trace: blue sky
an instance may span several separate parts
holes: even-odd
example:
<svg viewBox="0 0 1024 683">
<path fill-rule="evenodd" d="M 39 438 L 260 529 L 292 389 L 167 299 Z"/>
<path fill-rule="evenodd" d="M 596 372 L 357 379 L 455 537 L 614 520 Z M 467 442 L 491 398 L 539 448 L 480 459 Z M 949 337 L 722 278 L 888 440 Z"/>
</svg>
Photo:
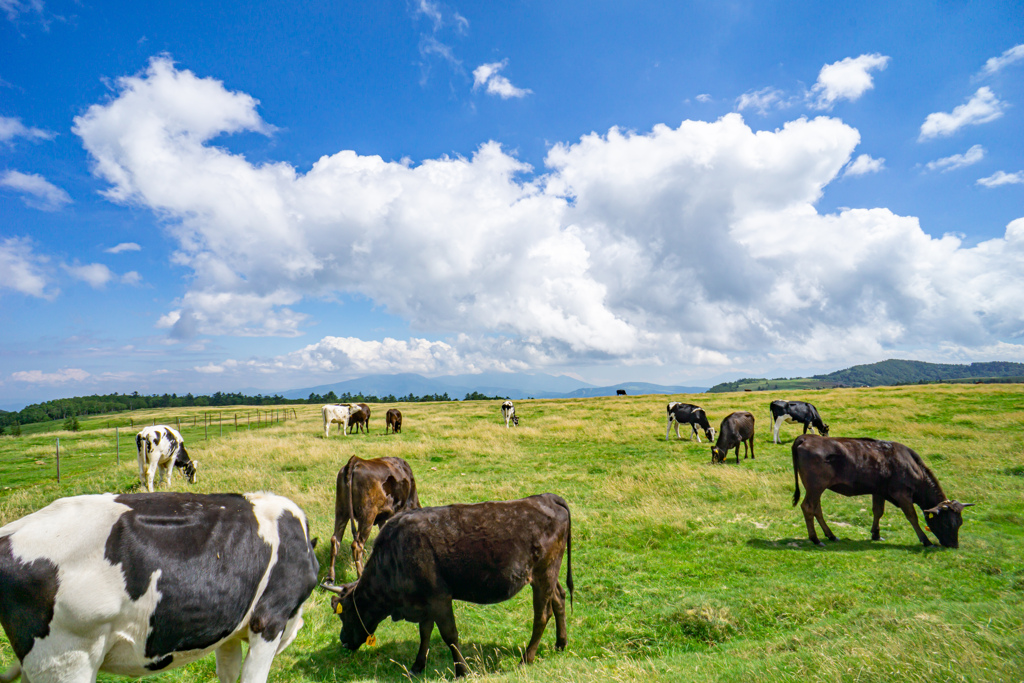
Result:
<svg viewBox="0 0 1024 683">
<path fill-rule="evenodd" d="M 687 385 L 726 375 L 800 376 L 893 357 L 943 362 L 1024 359 L 1024 15 L 1018 3 L 531 2 L 475 3 L 386 0 L 374 3 L 100 3 L 0 0 L 0 404 L 103 392 L 278 391 L 376 373 L 547 372 L 603 385 L 628 380 Z"/>
</svg>

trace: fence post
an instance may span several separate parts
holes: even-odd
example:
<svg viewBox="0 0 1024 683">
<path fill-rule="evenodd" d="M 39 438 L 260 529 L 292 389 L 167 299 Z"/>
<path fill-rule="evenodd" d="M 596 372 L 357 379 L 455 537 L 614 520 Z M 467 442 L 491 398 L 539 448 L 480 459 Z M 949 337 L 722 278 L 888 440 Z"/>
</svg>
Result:
<svg viewBox="0 0 1024 683">
<path fill-rule="evenodd" d="M 208 440 L 208 424 L 204 416 L 204 440 Z"/>
<path fill-rule="evenodd" d="M 115 427 L 116 445 L 117 463 L 118 467 L 120 465 L 119 450 L 119 429 Z"/>
<path fill-rule="evenodd" d="M 234 428 L 237 433 L 238 426 L 237 415 L 237 414 L 236 412 L 234 415 Z"/>
<path fill-rule="evenodd" d="M 56 462 L 57 480 L 59 484 L 61 477 L 60 474 L 60 451 L 59 436 L 56 440 Z"/>
</svg>

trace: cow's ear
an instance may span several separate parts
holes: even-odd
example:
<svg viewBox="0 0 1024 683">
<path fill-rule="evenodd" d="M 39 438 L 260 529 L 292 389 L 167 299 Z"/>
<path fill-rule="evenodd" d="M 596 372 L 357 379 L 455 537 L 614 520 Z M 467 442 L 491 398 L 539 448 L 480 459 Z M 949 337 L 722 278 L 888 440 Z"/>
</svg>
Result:
<svg viewBox="0 0 1024 683">
<path fill-rule="evenodd" d="M 315 549 L 318 541 L 318 537 L 313 537 L 310 541 L 310 545 L 312 549 Z"/>
</svg>

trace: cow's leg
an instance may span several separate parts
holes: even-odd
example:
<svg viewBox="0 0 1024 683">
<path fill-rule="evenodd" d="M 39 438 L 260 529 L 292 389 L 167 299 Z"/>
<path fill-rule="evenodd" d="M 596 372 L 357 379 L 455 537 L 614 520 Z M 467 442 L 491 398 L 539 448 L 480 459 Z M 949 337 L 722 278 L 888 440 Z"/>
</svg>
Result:
<svg viewBox="0 0 1024 683">
<path fill-rule="evenodd" d="M 335 565 L 337 556 L 341 543 L 341 538 L 336 534 L 330 538 L 331 548 L 328 576 L 331 583 L 335 583 Z"/>
<path fill-rule="evenodd" d="M 430 638 L 433 631 L 434 625 L 433 619 L 427 618 L 428 619 L 419 623 L 420 643 L 419 649 L 416 658 L 410 671 L 413 674 L 417 675 L 423 672 L 425 668 L 429 645 Z"/>
<path fill-rule="evenodd" d="M 156 471 L 159 465 L 158 458 L 152 456 L 147 471 L 147 478 L 146 482 L 148 492 L 154 492 L 154 480 L 156 476 Z"/>
<path fill-rule="evenodd" d="M 672 428 L 673 420 L 670 414 L 667 418 L 666 435 L 666 440 L 669 440 Z"/>
<path fill-rule="evenodd" d="M 361 559 L 364 553 L 365 546 L 373 526 L 374 519 L 368 515 L 365 506 L 357 520 L 357 531 L 352 543 L 352 550 L 353 562 L 356 568 L 357 578 L 362 575 L 363 565 Z"/>
<path fill-rule="evenodd" d="M 556 624 L 556 642 L 555 646 L 557 650 L 564 650 L 567 644 L 567 632 L 565 612 L 565 592 L 561 584 L 556 581 L 555 586 L 556 590 L 552 598 L 552 602 Z"/>
<path fill-rule="evenodd" d="M 248 652 L 242 665 L 240 683 L 265 683 L 268 677 L 271 666 L 281 638 L 281 634 L 271 640 L 264 639 L 262 634 L 250 632 Z"/>
<path fill-rule="evenodd" d="M 751 459 L 755 459 L 754 446 L 754 439 L 752 436 L 749 441 L 750 445 L 750 455 Z"/>
<path fill-rule="evenodd" d="M 690 423 L 691 428 L 692 432 L 691 439 L 692 441 L 693 436 L 696 436 L 698 443 L 702 443 L 698 432 L 696 423 Z"/>
<path fill-rule="evenodd" d="M 884 513 L 885 500 L 884 496 L 877 494 L 873 494 L 872 498 L 873 508 L 873 523 L 871 529 L 871 540 L 876 541 L 881 540 L 880 533 L 880 520 Z"/>
<path fill-rule="evenodd" d="M 740 444 L 738 444 L 737 443 L 735 451 L 736 450 L 735 456 L 736 454 L 736 463 L 738 464 L 739 462 L 739 458 Z"/>
<path fill-rule="evenodd" d="M 816 519 L 829 540 L 836 541 L 837 539 L 828 526 L 824 519 L 820 501 L 822 491 L 815 491 L 808 489 L 801 505 L 808 531 L 809 540 L 813 543 L 820 546 L 824 545 L 818 538 L 814 525 L 814 520 Z"/>
<path fill-rule="evenodd" d="M 919 539 L 925 547 L 933 545 L 920 527 L 915 507 L 911 500 L 907 499 L 897 502 L 919 538 Z"/>
<path fill-rule="evenodd" d="M 437 605 L 434 610 L 435 620 L 440 634 L 452 653 L 456 678 L 463 676 L 469 672 L 469 667 L 459 648 L 459 638 L 450 597 L 443 605 Z"/>
<path fill-rule="evenodd" d="M 239 678 L 242 664 L 242 649 L 240 640 L 237 639 L 226 642 L 216 649 L 216 672 L 220 683 L 237 683 Z"/>
<path fill-rule="evenodd" d="M 146 485 L 146 471 L 145 458 L 144 453 L 140 451 L 138 455 L 138 460 L 139 476 L 140 484 L 144 486 Z"/>
<path fill-rule="evenodd" d="M 549 581 L 543 580 L 533 583 L 533 597 L 534 619 L 531 639 L 523 656 L 522 662 L 528 664 L 533 662 L 546 625 L 552 614 L 552 606 L 554 590 Z"/>
<path fill-rule="evenodd" d="M 780 428 L 785 419 L 785 416 L 780 416 L 774 421 L 773 432 L 773 443 L 781 443 L 780 438 Z"/>
<path fill-rule="evenodd" d="M 829 540 L 834 541 L 838 540 L 825 521 L 823 514 L 823 510 L 821 506 L 821 492 L 818 492 L 813 502 L 814 504 L 812 512 L 814 517 Z"/>
</svg>

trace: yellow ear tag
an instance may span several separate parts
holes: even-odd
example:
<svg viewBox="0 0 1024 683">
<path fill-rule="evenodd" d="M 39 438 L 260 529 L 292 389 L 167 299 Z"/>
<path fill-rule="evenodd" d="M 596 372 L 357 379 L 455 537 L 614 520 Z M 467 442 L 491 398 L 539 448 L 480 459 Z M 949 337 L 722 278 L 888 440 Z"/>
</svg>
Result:
<svg viewBox="0 0 1024 683">
<path fill-rule="evenodd" d="M 342 604 L 339 602 L 337 605 L 335 610 L 336 614 L 341 614 L 343 611 Z"/>
<path fill-rule="evenodd" d="M 366 641 L 366 645 L 370 647 L 372 647 L 376 646 L 377 642 L 376 636 L 371 634 L 367 637 Z"/>
</svg>

